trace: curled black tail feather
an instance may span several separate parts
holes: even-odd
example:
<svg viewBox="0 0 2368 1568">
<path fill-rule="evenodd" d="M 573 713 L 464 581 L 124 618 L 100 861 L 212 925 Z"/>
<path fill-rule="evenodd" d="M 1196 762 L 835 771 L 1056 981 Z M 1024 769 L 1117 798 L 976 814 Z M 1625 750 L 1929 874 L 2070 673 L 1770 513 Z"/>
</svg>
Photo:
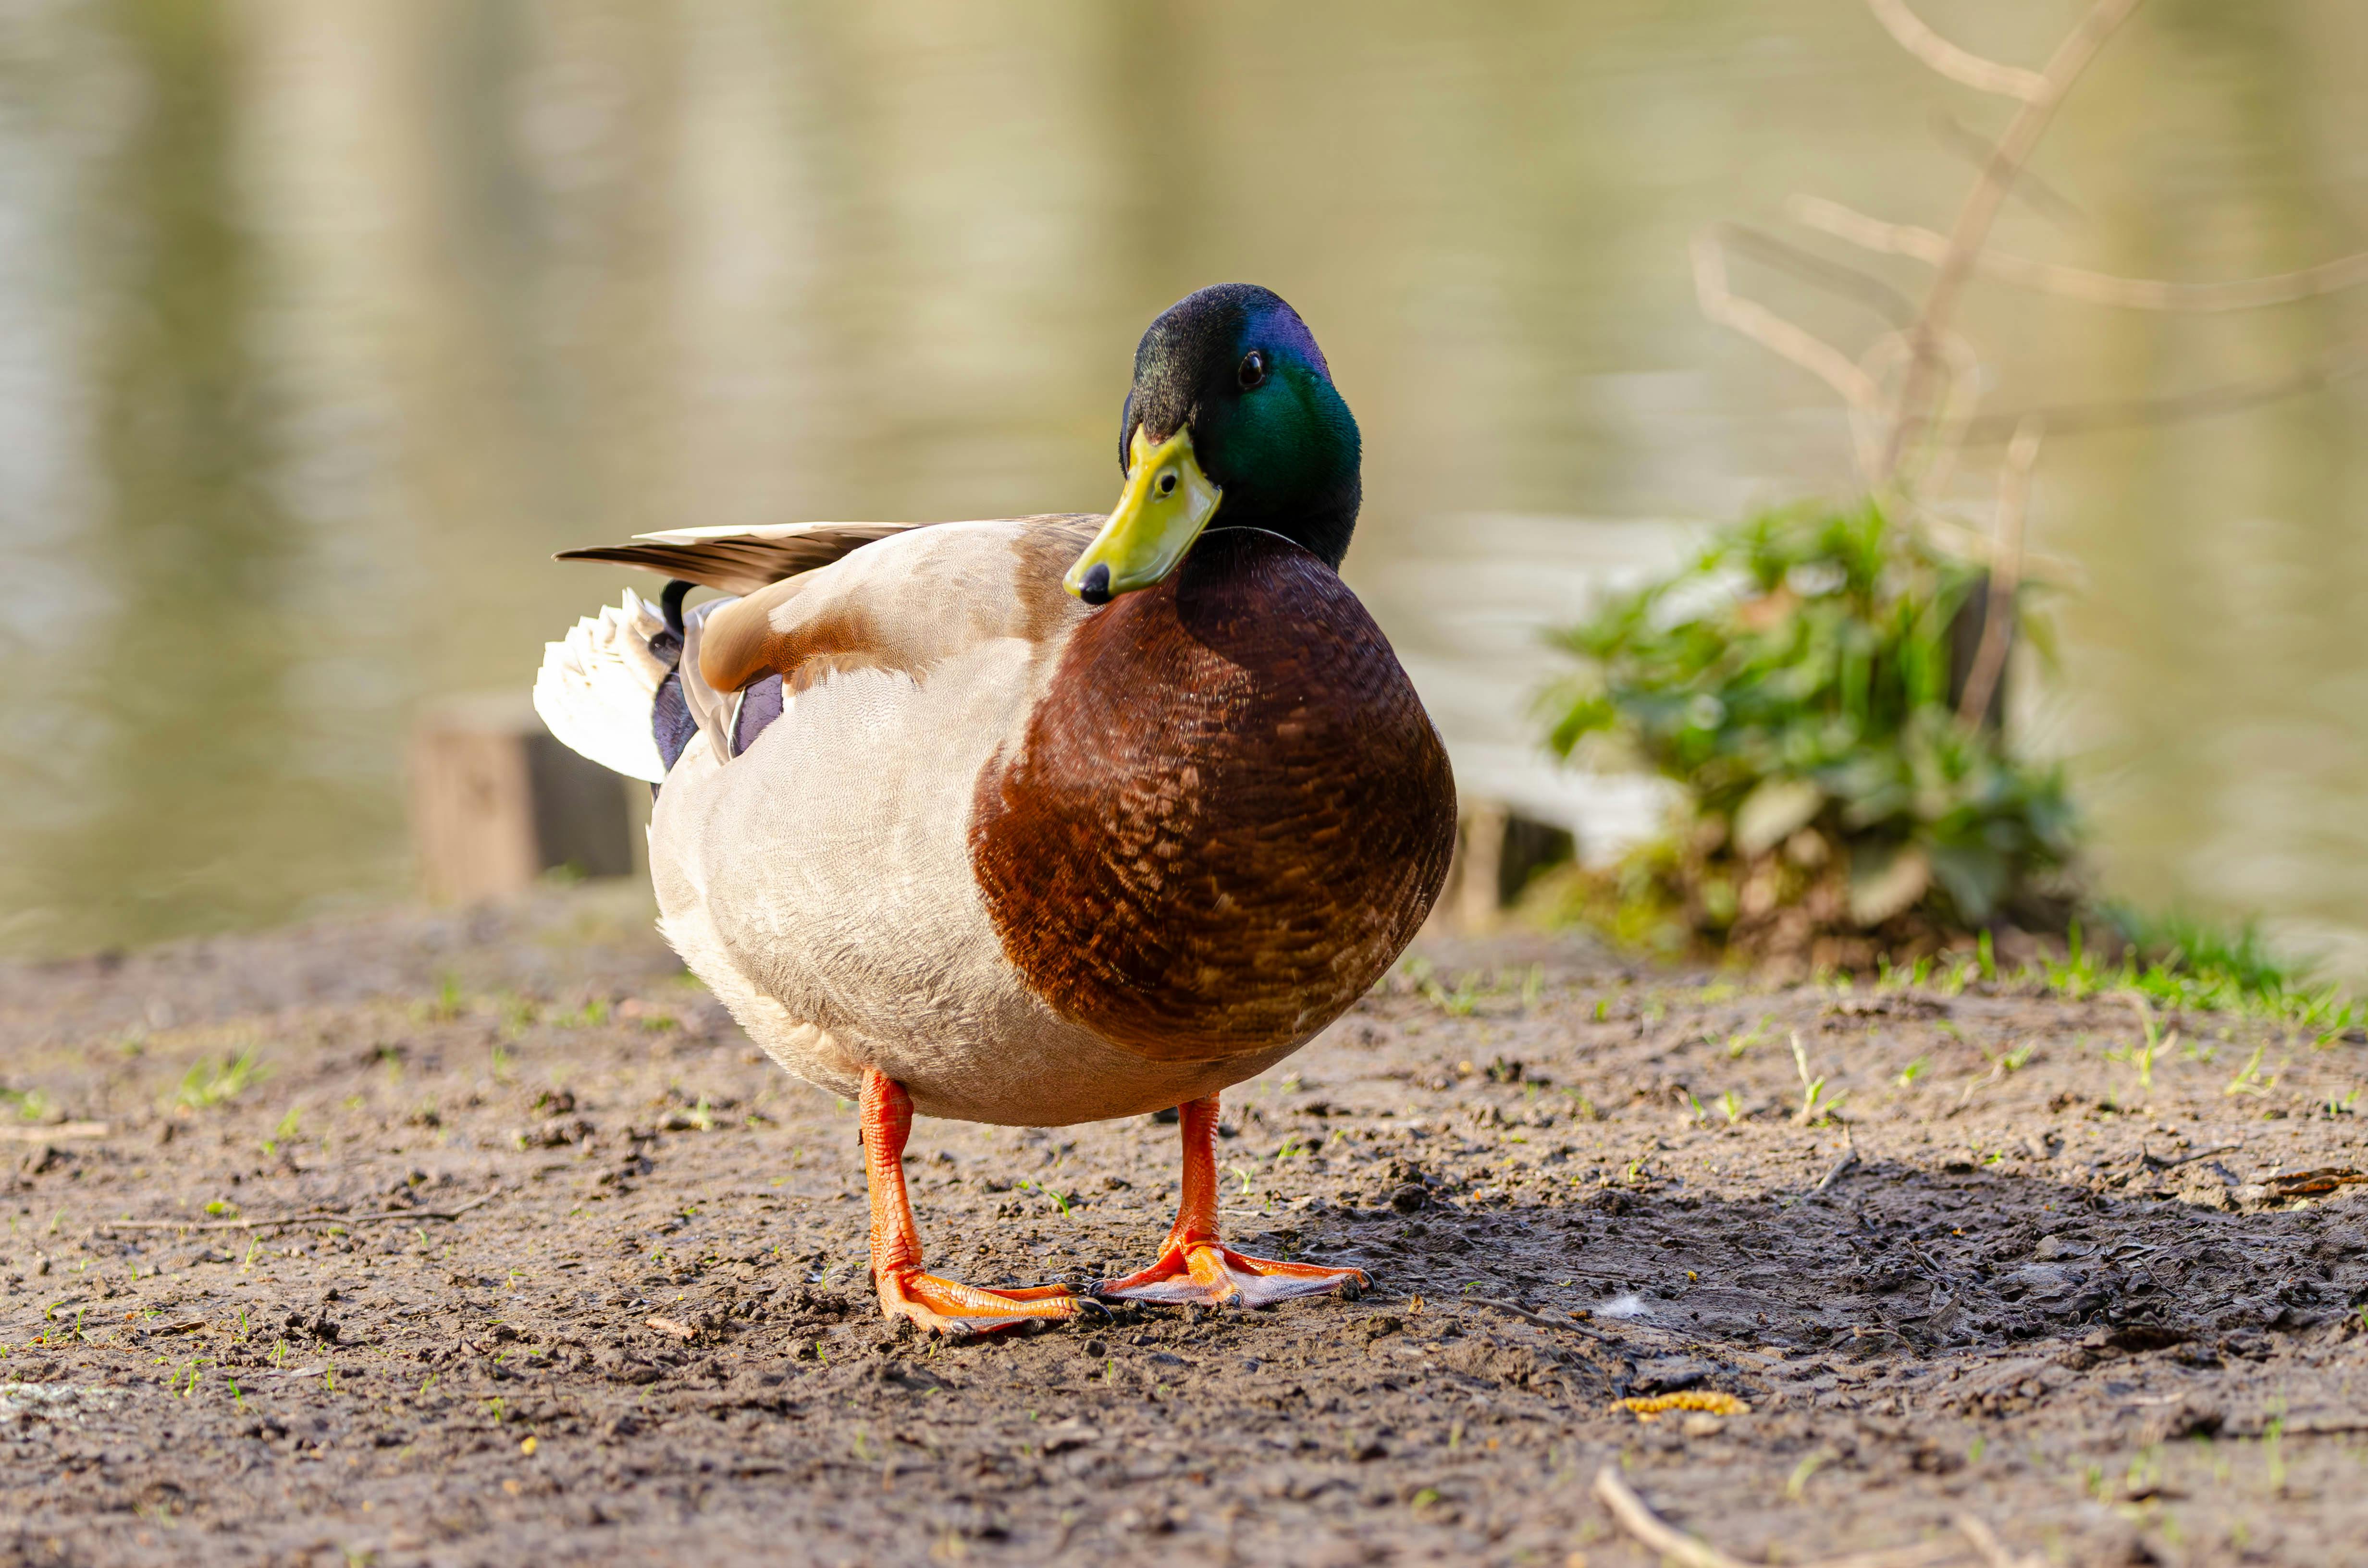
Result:
<svg viewBox="0 0 2368 1568">
<path fill-rule="evenodd" d="M 669 581 L 662 595 L 661 607 L 666 629 L 676 637 L 677 655 L 686 633 L 683 608 L 688 594 L 697 585 L 687 580 L 674 579 Z"/>
</svg>

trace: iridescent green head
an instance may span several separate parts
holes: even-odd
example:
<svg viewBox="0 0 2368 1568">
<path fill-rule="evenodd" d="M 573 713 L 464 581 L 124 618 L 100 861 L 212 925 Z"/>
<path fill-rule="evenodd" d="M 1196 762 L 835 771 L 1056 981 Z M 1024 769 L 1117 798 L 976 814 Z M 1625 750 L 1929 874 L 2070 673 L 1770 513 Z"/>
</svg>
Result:
<svg viewBox="0 0 2368 1568">
<path fill-rule="evenodd" d="M 1356 422 L 1333 384 L 1325 357 L 1299 314 L 1273 292 L 1252 285 L 1226 284 L 1198 290 L 1158 316 L 1142 338 L 1121 422 L 1119 450 L 1127 483 L 1110 521 L 1064 579 L 1070 590 L 1092 604 L 1161 581 L 1177 566 L 1222 506 L 1225 527 L 1256 527 L 1294 540 L 1337 569 L 1349 546 L 1360 500 L 1360 440 Z"/>
</svg>

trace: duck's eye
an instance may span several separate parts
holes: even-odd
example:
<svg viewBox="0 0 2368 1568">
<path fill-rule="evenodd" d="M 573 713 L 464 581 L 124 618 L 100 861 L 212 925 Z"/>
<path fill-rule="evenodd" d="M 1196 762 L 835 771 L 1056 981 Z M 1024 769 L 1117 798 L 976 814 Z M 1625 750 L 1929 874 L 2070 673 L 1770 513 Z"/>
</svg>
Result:
<svg viewBox="0 0 2368 1568">
<path fill-rule="evenodd" d="M 1251 350 L 1241 361 L 1237 370 L 1237 381 L 1243 391 L 1251 390 L 1262 384 L 1268 374 L 1267 359 L 1262 351 Z"/>
</svg>

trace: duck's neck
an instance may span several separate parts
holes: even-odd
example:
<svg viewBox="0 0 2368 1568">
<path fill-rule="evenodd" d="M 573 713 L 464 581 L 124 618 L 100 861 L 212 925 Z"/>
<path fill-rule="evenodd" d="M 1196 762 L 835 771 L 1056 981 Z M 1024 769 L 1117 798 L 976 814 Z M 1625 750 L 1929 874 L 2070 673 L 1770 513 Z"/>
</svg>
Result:
<svg viewBox="0 0 2368 1568">
<path fill-rule="evenodd" d="M 1360 478 L 1352 467 L 1344 477 L 1312 498 L 1300 498 L 1288 506 L 1261 506 L 1256 494 L 1229 494 L 1209 534 L 1215 535 L 1230 530 L 1256 530 L 1278 536 L 1305 549 L 1336 573 L 1340 569 L 1352 539 L 1361 498 Z"/>
<path fill-rule="evenodd" d="M 1298 661 L 1304 631 L 1299 616 L 1316 608 L 1307 600 L 1348 592 L 1337 578 L 1335 565 L 1295 530 L 1288 532 L 1247 518 L 1224 518 L 1208 529 L 1166 584 L 1116 601 L 1078 635 L 1093 632 L 1102 650 L 1091 660 L 1064 659 L 1076 675 L 1118 696 L 1125 682 L 1183 678 L 1181 670 L 1168 668 L 1159 644 L 1178 636 L 1197 645 L 1196 653 L 1216 652 L 1235 667 L 1252 671 Z"/>
</svg>

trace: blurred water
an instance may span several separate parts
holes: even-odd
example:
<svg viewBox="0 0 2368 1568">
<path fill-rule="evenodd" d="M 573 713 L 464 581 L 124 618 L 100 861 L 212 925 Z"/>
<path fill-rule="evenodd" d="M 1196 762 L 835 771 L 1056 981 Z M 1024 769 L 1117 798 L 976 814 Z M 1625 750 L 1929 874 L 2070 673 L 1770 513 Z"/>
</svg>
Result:
<svg viewBox="0 0 2368 1568">
<path fill-rule="evenodd" d="M 1616 0 L 1488 7 L 1212 4 L 518 0 L 9 0 L 0 6 L 0 549 L 11 586 L 0 641 L 0 948 L 54 952 L 263 922 L 406 892 L 401 743 L 421 699 L 528 681 L 541 642 L 625 578 L 548 562 L 552 550 L 667 525 L 1105 508 L 1116 487 L 1114 422 L 1141 326 L 1190 287 L 1235 277 L 1275 286 L 1313 323 L 1366 433 L 1368 514 L 1349 566 L 1423 684 L 1471 783 L 1552 797 L 1524 712 L 1551 667 L 1532 641 L 1602 569 L 1754 501 L 1848 484 L 1843 426 L 1815 382 L 1698 320 L 1684 246 L 1721 217 L 1777 226 L 1794 189 L 1944 228 L 1969 171 L 1952 123 L 1995 131 L 2005 106 L 1938 83 L 1900 54 L 1855 0 Z M 2141 900 L 2249 912 L 2368 971 L 2368 828 L 2352 790 L 2368 760 L 2367 392 L 2359 381 L 2204 423 L 2053 442 L 2043 461 L 2033 540 L 2080 578 L 2056 603 L 2060 667 L 2024 692 L 2022 722 L 2075 760 L 2109 886 Z M 2122 273 L 2220 279 L 2368 248 L 2368 16 L 2356 0 L 2155 0 L 2084 84 L 2037 165 L 2059 202 L 2009 210 L 2001 244 Z M 1978 288 L 1966 324 L 1999 365 L 1987 408 L 2160 393 L 2283 369 L 2368 331 L 2368 301 L 2319 301 L 2248 317 L 2175 318 L 2100 311 Z M 1974 49 L 2035 63 L 2079 8 L 2055 0 L 1918 0 L 1930 18 Z M 1784 277 L 1741 268 L 1746 286 L 1854 347 L 1879 324 Z M 1976 454 L 1961 488 L 1978 517 L 1993 455 Z"/>
</svg>

